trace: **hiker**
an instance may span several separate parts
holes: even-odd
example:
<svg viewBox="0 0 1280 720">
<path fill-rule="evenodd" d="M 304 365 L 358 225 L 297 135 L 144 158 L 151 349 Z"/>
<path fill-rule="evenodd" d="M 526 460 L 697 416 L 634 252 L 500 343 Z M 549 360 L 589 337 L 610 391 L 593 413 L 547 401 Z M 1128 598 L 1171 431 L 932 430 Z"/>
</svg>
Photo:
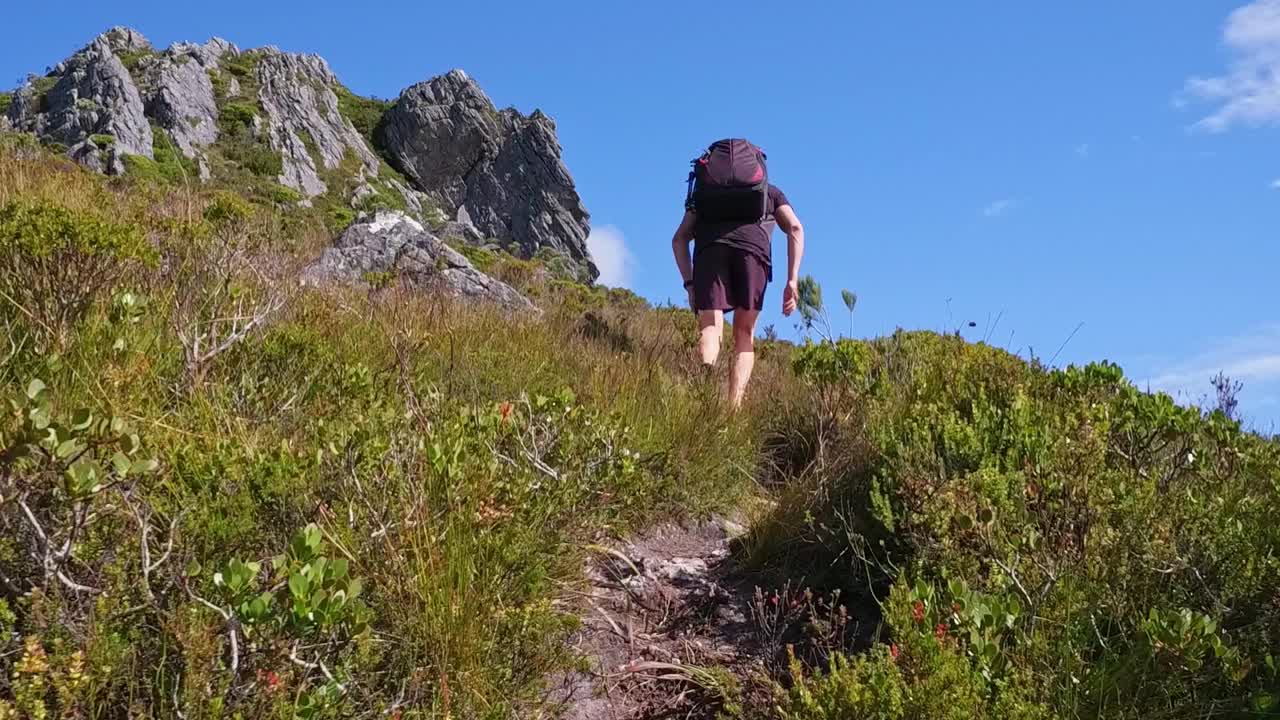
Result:
<svg viewBox="0 0 1280 720">
<path fill-rule="evenodd" d="M 704 367 L 712 368 L 718 360 L 725 312 L 733 312 L 734 360 L 730 375 L 729 406 L 739 408 L 754 365 L 754 333 L 768 283 L 772 280 L 771 240 L 774 227 L 780 225 L 788 240 L 786 285 L 783 294 L 783 314 L 788 316 L 797 308 L 798 274 L 804 243 L 803 229 L 783 191 L 769 183 L 765 153 L 745 139 L 724 139 L 711 144 L 706 153 L 692 163 L 684 215 L 672 241 L 676 261 L 692 309 L 697 315 L 700 333 L 697 353 Z M 694 241 L 692 261 L 688 242 Z"/>
</svg>

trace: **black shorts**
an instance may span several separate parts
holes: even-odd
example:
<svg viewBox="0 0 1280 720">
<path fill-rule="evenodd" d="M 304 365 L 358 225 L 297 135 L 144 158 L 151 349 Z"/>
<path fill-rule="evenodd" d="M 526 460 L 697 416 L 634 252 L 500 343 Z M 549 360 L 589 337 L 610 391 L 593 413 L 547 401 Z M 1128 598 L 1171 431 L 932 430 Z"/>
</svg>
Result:
<svg viewBox="0 0 1280 720">
<path fill-rule="evenodd" d="M 694 259 L 693 278 L 694 306 L 699 310 L 762 310 L 769 277 L 769 268 L 758 256 L 745 250 L 722 244 L 712 244 L 698 250 Z"/>
</svg>

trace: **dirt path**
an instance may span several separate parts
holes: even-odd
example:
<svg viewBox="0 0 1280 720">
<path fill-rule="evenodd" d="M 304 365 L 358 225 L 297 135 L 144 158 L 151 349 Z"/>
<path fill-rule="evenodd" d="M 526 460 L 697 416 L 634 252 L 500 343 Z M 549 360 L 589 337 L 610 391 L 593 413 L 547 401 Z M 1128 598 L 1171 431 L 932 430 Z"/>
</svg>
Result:
<svg viewBox="0 0 1280 720">
<path fill-rule="evenodd" d="M 576 648 L 590 665 L 588 670 L 561 678 L 556 697 L 565 704 L 567 720 L 635 720 L 713 717 L 722 702 L 721 689 L 741 678 L 759 675 L 759 645 L 751 611 L 754 587 L 735 579 L 728 543 L 744 530 L 737 523 L 722 519 L 684 525 L 663 524 L 630 541 L 600 550 L 588 570 L 589 588 L 569 601 L 580 611 L 584 624 L 575 638 Z"/>
</svg>

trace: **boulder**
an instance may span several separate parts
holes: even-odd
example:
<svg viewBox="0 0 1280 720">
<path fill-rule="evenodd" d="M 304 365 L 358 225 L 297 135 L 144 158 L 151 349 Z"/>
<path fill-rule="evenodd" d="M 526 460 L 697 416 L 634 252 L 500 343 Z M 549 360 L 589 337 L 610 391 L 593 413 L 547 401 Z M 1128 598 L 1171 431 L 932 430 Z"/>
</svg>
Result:
<svg viewBox="0 0 1280 720">
<path fill-rule="evenodd" d="M 417 187 L 435 199 L 449 216 L 464 210 L 479 233 L 511 245 L 527 258 L 547 247 L 579 264 L 590 279 L 599 276 L 586 246 L 590 220 L 562 159 L 554 122 L 539 110 L 527 117 L 513 110 L 498 111 L 477 84 L 461 70 L 455 71 L 406 89 L 384 119 L 380 140 L 395 162 Z"/>
<path fill-rule="evenodd" d="M 363 217 L 348 227 L 322 256 L 303 272 L 303 283 L 314 284 L 336 281 L 363 282 L 369 274 L 393 273 L 408 286 L 443 292 L 454 296 L 494 302 L 513 310 L 536 311 L 532 303 L 515 289 L 475 268 L 470 261 L 405 214 L 393 211 L 379 211 L 376 215 Z"/>
</svg>

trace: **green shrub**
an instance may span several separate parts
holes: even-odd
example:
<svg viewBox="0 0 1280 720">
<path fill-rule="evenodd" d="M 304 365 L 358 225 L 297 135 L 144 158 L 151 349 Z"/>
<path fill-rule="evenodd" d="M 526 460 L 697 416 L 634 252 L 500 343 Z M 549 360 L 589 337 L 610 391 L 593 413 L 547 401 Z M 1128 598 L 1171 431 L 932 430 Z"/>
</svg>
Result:
<svg viewBox="0 0 1280 720">
<path fill-rule="evenodd" d="M 380 143 L 376 141 L 376 132 L 380 125 L 385 114 L 393 105 L 392 101 L 357 96 L 343 86 L 339 85 L 333 89 L 338 99 L 338 106 L 340 114 L 352 124 L 369 142 L 372 147 L 380 147 Z"/>
<path fill-rule="evenodd" d="M 280 153 L 276 151 L 264 142 L 256 142 L 235 141 L 227 144 L 223 149 L 224 157 L 252 175 L 265 178 L 277 178 L 283 171 L 283 159 Z"/>
<path fill-rule="evenodd" d="M 49 111 L 48 100 L 48 95 L 58 82 L 60 78 L 50 75 L 32 79 L 31 84 L 35 99 L 36 111 L 42 113 Z"/>
<path fill-rule="evenodd" d="M 6 115 L 11 107 L 13 99 L 13 92 L 0 92 L 0 115 Z"/>
<path fill-rule="evenodd" d="M 256 78 L 257 68 L 261 57 L 255 52 L 249 51 L 226 55 L 220 61 L 221 67 L 241 80 L 252 80 Z"/>
<path fill-rule="evenodd" d="M 104 149 L 112 146 L 115 142 L 114 136 L 105 134 L 96 134 L 91 136 L 90 137 L 90 141 L 100 149 Z"/>
<path fill-rule="evenodd" d="M 341 232 L 351 225 L 355 220 L 357 216 L 354 210 L 343 205 L 334 205 L 329 208 L 325 216 L 325 223 L 329 230 L 335 233 Z"/>
<path fill-rule="evenodd" d="M 996 349 L 930 333 L 899 333 L 872 343 L 842 341 L 798 348 L 793 365 L 813 395 L 800 418 L 787 416 L 788 432 L 809 427 L 804 456 L 787 461 L 794 467 L 825 467 L 825 473 L 797 486 L 756 533 L 756 562 L 783 574 L 808 576 L 874 609 L 890 595 L 890 624 L 900 645 L 924 642 L 941 626 L 980 676 L 1019 690 L 1018 701 L 1044 705 L 1056 715 L 1073 715 L 1088 707 L 1090 718 L 1137 718 L 1159 711 L 1192 718 L 1212 708 L 1240 713 L 1272 701 L 1276 681 L 1268 661 L 1280 629 L 1280 612 L 1262 599 L 1280 583 L 1280 533 L 1263 517 L 1280 505 L 1280 445 L 1246 433 L 1224 416 L 1178 406 L 1167 396 L 1141 393 L 1111 364 L 1099 364 L 1050 372 Z"/>
<path fill-rule="evenodd" d="M 153 261 L 154 253 L 136 227 L 105 220 L 94 214 L 69 210 L 60 206 L 17 200 L 0 206 L 0 286 L 8 302 L 36 321 L 33 328 L 44 340 L 65 343 L 71 330 L 96 301 L 113 291 L 117 284 L 136 263 Z"/>
<path fill-rule="evenodd" d="M 292 205 L 301 201 L 302 197 L 298 192 L 291 188 L 277 184 L 273 184 L 270 188 L 270 200 L 277 205 Z"/>
<path fill-rule="evenodd" d="M 493 269 L 499 258 L 493 251 L 464 243 L 458 243 L 452 246 L 471 262 L 475 267 L 483 272 L 489 273 Z"/>
<path fill-rule="evenodd" d="M 223 191 L 216 194 L 203 212 L 203 217 L 206 221 L 215 226 L 230 225 L 238 225 L 246 223 L 253 217 L 253 209 L 251 205 L 237 194 Z"/>
<path fill-rule="evenodd" d="M 220 110 L 219 123 L 225 133 L 238 134 L 252 127 L 255 119 L 258 115 L 258 107 L 253 103 L 238 101 L 224 104 Z"/>
<path fill-rule="evenodd" d="M 156 51 L 146 48 L 117 53 L 117 57 L 128 71 L 132 73 L 139 69 L 144 59 L 156 56 Z"/>
</svg>

